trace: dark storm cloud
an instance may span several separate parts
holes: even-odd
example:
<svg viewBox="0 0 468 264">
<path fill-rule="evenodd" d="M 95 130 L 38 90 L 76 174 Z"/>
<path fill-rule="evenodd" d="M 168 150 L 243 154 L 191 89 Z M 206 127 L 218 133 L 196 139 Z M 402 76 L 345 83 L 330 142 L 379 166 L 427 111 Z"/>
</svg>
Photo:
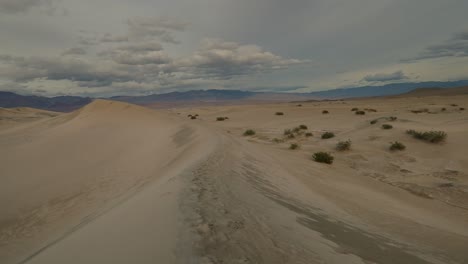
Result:
<svg viewBox="0 0 468 264">
<path fill-rule="evenodd" d="M 407 79 L 409 78 L 402 72 L 404 71 L 395 71 L 397 72 L 389 73 L 381 73 L 372 75 L 368 75 L 363 78 L 364 81 L 371 82 L 380 82 L 397 81 Z"/>
<path fill-rule="evenodd" d="M 403 60 L 403 62 L 414 62 L 429 59 L 448 57 L 468 57 L 468 31 L 462 32 L 456 34 L 449 40 L 442 44 L 428 46 L 421 54 L 412 58 Z"/>
</svg>

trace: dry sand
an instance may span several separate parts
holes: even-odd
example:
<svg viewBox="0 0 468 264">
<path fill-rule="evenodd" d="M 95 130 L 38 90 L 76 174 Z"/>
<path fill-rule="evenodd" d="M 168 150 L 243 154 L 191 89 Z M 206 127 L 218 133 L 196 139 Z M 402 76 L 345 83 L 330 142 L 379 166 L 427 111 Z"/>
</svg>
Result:
<svg viewBox="0 0 468 264">
<path fill-rule="evenodd" d="M 98 100 L 78 111 L 31 120 L 19 118 L 0 126 L 0 263 L 412 263 L 468 263 L 468 138 L 468 111 L 459 109 L 468 107 L 468 95 L 448 96 L 384 98 L 341 101 L 274 104 L 182 108 L 165 110 L 153 110 L 123 103 Z M 406 129 L 427 130 L 443 130 L 449 134 L 445 143 L 434 144 L 420 141 L 405 134 Z M 283 139 L 283 130 L 306 124 L 313 137 L 297 136 L 293 139 Z M 328 151 L 336 157 L 331 165 L 313 162 L 310 155 L 317 151 Z M 352 140 L 351 150 L 340 152 L 334 149 L 338 140 Z M 402 141 L 408 149 L 400 152 L 388 151 L 390 141 Z M 350 111 L 352 107 L 377 109 L 362 116 Z M 336 137 L 324 140 L 319 137 L 325 131 L 335 132 Z M 247 138 L 241 134 L 250 127 L 258 133 Z M 393 124 L 393 130 L 381 129 L 383 123 Z M 288 149 L 290 143 L 299 143 L 299 150 Z M 187 114 L 200 114 L 197 120 L 188 119 Z M 215 121 L 217 116 L 230 117 L 225 121 Z M 428 109 L 416 115 L 412 110 Z M 389 116 L 397 117 L 396 121 L 386 121 Z M 274 137 L 284 141 L 275 144 Z M 284 112 L 283 116 L 274 115 L 278 111 Z M 378 118 L 377 125 L 369 123 Z"/>
</svg>

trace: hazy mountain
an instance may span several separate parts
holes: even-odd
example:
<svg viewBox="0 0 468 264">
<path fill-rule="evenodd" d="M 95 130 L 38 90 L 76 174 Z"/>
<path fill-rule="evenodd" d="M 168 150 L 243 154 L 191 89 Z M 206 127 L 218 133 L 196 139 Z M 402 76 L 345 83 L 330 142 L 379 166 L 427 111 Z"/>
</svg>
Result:
<svg viewBox="0 0 468 264">
<path fill-rule="evenodd" d="M 351 88 L 346 88 L 315 92 L 309 93 L 312 95 L 323 98 L 327 98 L 331 99 L 336 98 L 343 98 L 366 97 L 383 96 L 392 95 L 396 95 L 406 93 L 419 88 L 451 88 L 455 87 L 468 86 L 468 80 L 460 80 L 462 81 L 440 82 L 431 82 L 409 83 L 403 83 L 391 84 L 380 86 L 367 86 Z"/>
<path fill-rule="evenodd" d="M 20 95 L 10 92 L 4 92 L 0 91 L 0 107 L 6 108 L 17 107 L 28 107 L 48 110 L 65 112 L 72 111 L 76 109 L 80 108 L 85 105 L 92 101 L 92 99 L 87 97 L 67 96 L 61 96 L 49 98 L 50 97 L 32 96 L 26 96 Z"/>
<path fill-rule="evenodd" d="M 183 92 L 173 92 L 162 94 L 156 94 L 144 96 L 119 96 L 108 98 L 108 99 L 142 105 L 157 107 L 198 104 L 217 104 L 249 102 L 302 101 L 320 99 L 331 99 L 364 97 L 387 96 L 397 95 L 407 93 L 416 89 L 439 88 L 450 88 L 468 86 L 468 79 L 463 81 L 443 82 L 431 82 L 391 84 L 380 86 L 368 86 L 342 89 L 338 89 L 308 93 L 286 93 L 264 92 L 255 92 L 236 90 L 194 90 Z M 19 95 L 11 92 L 0 92 L 0 107 L 30 107 L 55 111 L 71 111 L 80 108 L 93 100 L 87 97 L 68 96 L 48 97 Z"/>
</svg>

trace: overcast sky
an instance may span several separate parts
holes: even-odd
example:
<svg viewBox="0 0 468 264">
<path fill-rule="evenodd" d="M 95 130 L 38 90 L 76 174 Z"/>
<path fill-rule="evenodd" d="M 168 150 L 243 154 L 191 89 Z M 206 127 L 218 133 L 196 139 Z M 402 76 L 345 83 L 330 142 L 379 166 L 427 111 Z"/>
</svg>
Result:
<svg viewBox="0 0 468 264">
<path fill-rule="evenodd" d="M 197 89 L 237 89 L 259 91 L 304 92 L 367 85 L 380 85 L 399 82 L 442 81 L 468 79 L 468 1 L 462 0 L 197 0 L 0 0 L 0 89 L 21 93 L 50 96 L 59 95 L 85 95 L 92 96 L 137 95 Z"/>
</svg>

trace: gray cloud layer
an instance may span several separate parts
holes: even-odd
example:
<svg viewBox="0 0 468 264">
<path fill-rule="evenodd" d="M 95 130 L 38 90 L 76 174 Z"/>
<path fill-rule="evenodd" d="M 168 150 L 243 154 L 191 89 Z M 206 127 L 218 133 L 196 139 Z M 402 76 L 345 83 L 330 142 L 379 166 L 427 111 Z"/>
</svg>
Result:
<svg viewBox="0 0 468 264">
<path fill-rule="evenodd" d="M 408 77 L 402 72 L 404 71 L 395 71 L 397 72 L 389 73 L 380 73 L 372 75 L 368 75 L 363 78 L 364 81 L 371 82 L 381 82 L 396 81 L 408 79 Z"/>
<path fill-rule="evenodd" d="M 455 34 L 454 37 L 442 44 L 435 45 L 429 46 L 419 55 L 409 59 L 403 60 L 403 62 L 412 62 L 429 59 L 448 57 L 468 57 L 468 31 Z"/>
</svg>

